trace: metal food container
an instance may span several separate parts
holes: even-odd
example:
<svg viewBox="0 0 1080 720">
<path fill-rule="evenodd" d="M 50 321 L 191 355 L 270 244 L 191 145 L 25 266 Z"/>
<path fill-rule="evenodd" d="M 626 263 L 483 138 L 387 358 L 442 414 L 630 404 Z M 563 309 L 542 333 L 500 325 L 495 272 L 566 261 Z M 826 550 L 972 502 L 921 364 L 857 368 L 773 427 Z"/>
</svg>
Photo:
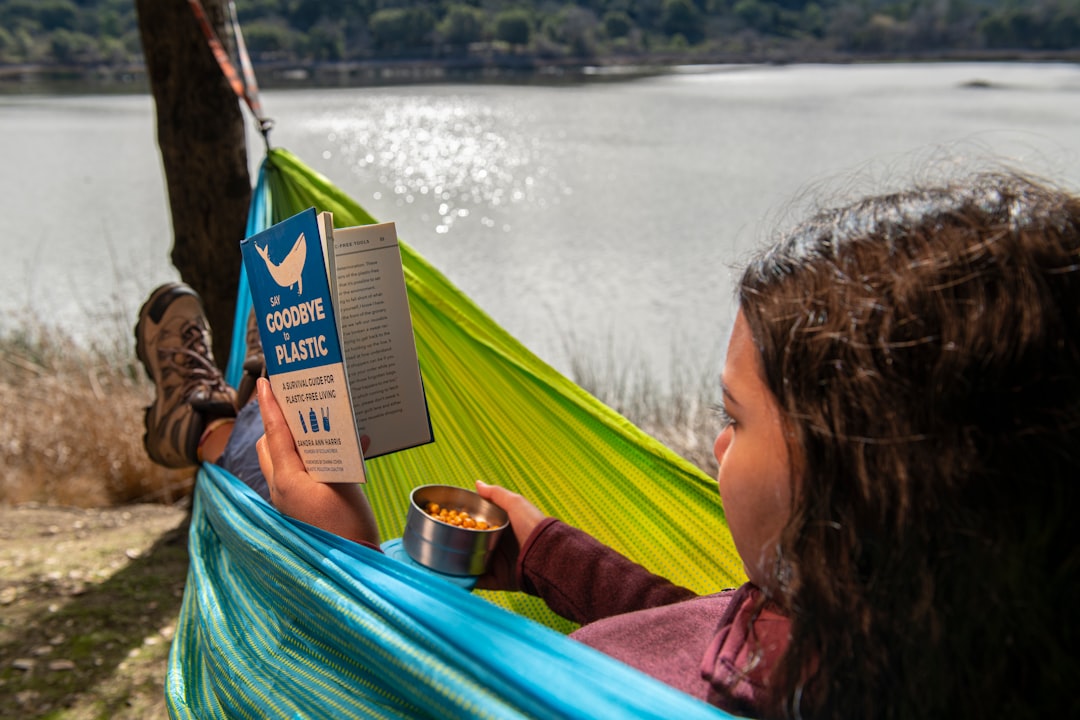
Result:
<svg viewBox="0 0 1080 720">
<path fill-rule="evenodd" d="M 488 560 L 502 532 L 508 526 L 508 516 L 502 509 L 472 491 L 457 487 L 442 485 L 426 485 L 415 488 L 411 493 L 406 523 L 401 543 L 408 555 L 419 564 L 438 572 L 453 575 L 482 575 Z M 425 511 L 432 501 L 443 507 L 467 512 L 473 519 L 485 521 L 493 527 L 483 530 L 456 526 L 437 519 Z"/>
</svg>

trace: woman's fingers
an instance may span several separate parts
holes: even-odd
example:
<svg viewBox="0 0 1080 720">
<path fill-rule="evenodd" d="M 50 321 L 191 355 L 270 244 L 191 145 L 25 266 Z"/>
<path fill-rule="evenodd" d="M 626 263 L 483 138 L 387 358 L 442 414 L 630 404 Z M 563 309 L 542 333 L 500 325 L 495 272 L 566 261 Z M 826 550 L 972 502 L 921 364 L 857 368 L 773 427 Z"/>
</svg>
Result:
<svg viewBox="0 0 1080 720">
<path fill-rule="evenodd" d="M 274 469 L 265 434 L 256 441 L 256 448 L 259 466 L 262 473 L 267 482 L 267 484 L 270 494 L 270 500 L 273 504 L 275 499 L 273 479 L 274 477 Z"/>
<path fill-rule="evenodd" d="M 259 404 L 264 426 L 264 435 L 256 445 L 261 468 L 270 488 L 272 502 L 277 506 L 282 495 L 290 492 L 297 483 L 309 480 L 303 460 L 296 451 L 294 439 L 270 386 L 269 381 L 261 377 L 257 382 L 257 389 Z"/>
<path fill-rule="evenodd" d="M 546 516 L 528 500 L 519 494 L 497 485 L 490 485 L 477 479 L 476 484 L 476 491 L 483 498 L 497 505 L 507 512 L 514 535 L 520 545 L 523 546 L 533 530 Z"/>
</svg>

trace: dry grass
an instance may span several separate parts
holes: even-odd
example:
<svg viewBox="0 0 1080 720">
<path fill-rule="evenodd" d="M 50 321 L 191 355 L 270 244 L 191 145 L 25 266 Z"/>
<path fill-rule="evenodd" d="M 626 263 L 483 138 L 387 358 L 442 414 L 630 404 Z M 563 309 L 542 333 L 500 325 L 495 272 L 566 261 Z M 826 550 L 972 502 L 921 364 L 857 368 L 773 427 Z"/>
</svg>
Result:
<svg viewBox="0 0 1080 720">
<path fill-rule="evenodd" d="M 32 502 L 81 507 L 103 507 L 138 502 L 175 502 L 191 493 L 194 471 L 169 471 L 151 463 L 142 448 L 142 409 L 152 396 L 152 390 L 134 356 L 129 333 L 105 333 L 111 345 L 86 347 L 63 332 L 26 321 L 16 328 L 0 331 L 0 429 L 0 504 Z"/>
<path fill-rule="evenodd" d="M 13 329 L 0 329 L 0 457 L 0 504 L 40 503 L 88 508 L 143 502 L 175 503 L 191 493 L 194 471 L 169 471 L 150 462 L 142 446 L 143 408 L 152 396 L 152 388 L 135 357 L 129 328 L 120 319 L 113 330 L 101 333 L 107 344 L 87 347 L 62 331 L 26 320 Z M 574 381 L 707 473 L 716 474 L 711 445 L 716 432 L 716 419 L 709 403 L 718 396 L 715 363 L 706 364 L 711 370 L 698 376 L 676 361 L 670 385 L 664 387 L 638 365 L 613 352 L 606 361 L 577 356 L 569 372 Z"/>
<path fill-rule="evenodd" d="M 711 476 L 716 476 L 717 463 L 713 453 L 713 445 L 719 429 L 719 418 L 714 408 L 720 396 L 719 363 L 710 360 L 703 363 L 701 370 L 691 369 L 687 355 L 673 351 L 670 382 L 665 386 L 643 364 L 614 351 L 609 352 L 604 360 L 582 356 L 571 351 L 569 375 L 576 383 L 666 446 Z"/>
</svg>

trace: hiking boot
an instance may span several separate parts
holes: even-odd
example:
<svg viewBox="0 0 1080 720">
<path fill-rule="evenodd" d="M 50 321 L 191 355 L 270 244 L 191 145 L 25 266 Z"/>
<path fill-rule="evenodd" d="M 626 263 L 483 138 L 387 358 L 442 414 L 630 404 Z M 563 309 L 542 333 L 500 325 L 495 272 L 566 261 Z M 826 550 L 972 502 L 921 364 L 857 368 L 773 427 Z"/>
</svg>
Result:
<svg viewBox="0 0 1080 720">
<path fill-rule="evenodd" d="M 198 465 L 197 451 L 199 442 L 207 421 L 219 417 L 231 417 L 236 415 L 235 393 L 225 382 L 213 359 L 211 334 L 200 298 L 192 288 L 182 283 L 168 283 L 157 288 L 141 308 L 135 331 L 137 355 L 155 386 L 155 400 L 146 410 L 144 444 L 149 457 L 158 464 L 174 469 Z"/>
<path fill-rule="evenodd" d="M 265 375 L 265 361 L 254 308 L 248 314 L 246 333 L 246 352 L 243 367 L 244 372 L 239 382 L 237 390 L 237 408 L 243 407 L 247 403 L 254 391 L 257 379 Z"/>
</svg>

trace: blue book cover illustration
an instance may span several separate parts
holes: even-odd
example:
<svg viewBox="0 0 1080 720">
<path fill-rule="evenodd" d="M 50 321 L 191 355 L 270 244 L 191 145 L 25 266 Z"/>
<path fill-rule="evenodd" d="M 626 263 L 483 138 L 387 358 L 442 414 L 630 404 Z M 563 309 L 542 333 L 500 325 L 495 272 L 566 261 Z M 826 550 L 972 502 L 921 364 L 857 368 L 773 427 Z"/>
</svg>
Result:
<svg viewBox="0 0 1080 720">
<path fill-rule="evenodd" d="M 337 329 L 324 252 L 315 209 L 311 208 L 242 241 L 241 250 L 250 286 L 268 374 L 275 396 L 290 426 L 298 450 L 309 473 L 320 482 L 365 482 L 366 474 Z"/>
</svg>

